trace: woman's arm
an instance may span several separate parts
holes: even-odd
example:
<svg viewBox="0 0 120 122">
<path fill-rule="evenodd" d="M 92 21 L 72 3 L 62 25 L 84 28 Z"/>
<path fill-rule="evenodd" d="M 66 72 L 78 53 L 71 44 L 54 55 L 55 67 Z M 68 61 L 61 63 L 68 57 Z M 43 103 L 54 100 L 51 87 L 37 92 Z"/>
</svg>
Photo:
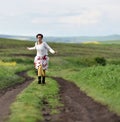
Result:
<svg viewBox="0 0 120 122">
<path fill-rule="evenodd" d="M 55 54 L 57 52 L 55 51 L 45 42 L 44 41 L 45 46 L 47 49 L 48 50 L 53 54 Z"/>
<path fill-rule="evenodd" d="M 35 50 L 36 48 L 36 44 L 37 44 L 36 42 L 34 47 L 27 47 L 28 50 Z"/>
<path fill-rule="evenodd" d="M 28 50 L 35 50 L 35 46 L 33 47 L 27 47 Z"/>
</svg>

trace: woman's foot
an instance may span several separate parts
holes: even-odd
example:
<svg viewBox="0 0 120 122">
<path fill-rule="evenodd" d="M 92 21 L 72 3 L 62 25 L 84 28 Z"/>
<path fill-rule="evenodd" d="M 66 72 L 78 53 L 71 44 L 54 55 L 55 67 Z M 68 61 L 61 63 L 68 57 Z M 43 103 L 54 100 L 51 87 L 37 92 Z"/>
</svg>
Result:
<svg viewBox="0 0 120 122">
<path fill-rule="evenodd" d="M 41 76 L 38 76 L 38 84 L 41 84 Z"/>
<path fill-rule="evenodd" d="M 45 84 L 46 84 L 45 80 L 45 76 L 43 76 L 42 79 L 42 83 Z"/>
</svg>

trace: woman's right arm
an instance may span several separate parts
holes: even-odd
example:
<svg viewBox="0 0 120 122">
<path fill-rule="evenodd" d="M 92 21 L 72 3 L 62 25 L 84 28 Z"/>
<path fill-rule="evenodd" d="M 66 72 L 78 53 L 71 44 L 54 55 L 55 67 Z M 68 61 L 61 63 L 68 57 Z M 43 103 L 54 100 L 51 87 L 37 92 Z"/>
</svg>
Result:
<svg viewBox="0 0 120 122">
<path fill-rule="evenodd" d="M 28 50 L 35 50 L 36 48 L 37 43 L 36 42 L 34 47 L 27 47 Z"/>
<path fill-rule="evenodd" d="M 33 47 L 27 47 L 28 50 L 35 50 L 35 46 Z"/>
</svg>

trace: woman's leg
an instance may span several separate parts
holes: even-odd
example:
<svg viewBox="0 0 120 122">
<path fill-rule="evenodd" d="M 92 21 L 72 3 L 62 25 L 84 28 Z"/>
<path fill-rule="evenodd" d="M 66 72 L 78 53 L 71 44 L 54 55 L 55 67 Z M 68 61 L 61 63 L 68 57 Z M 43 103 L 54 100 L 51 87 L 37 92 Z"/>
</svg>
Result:
<svg viewBox="0 0 120 122">
<path fill-rule="evenodd" d="M 41 84 L 41 80 L 42 72 L 42 67 L 41 64 L 38 68 L 38 84 Z"/>
<path fill-rule="evenodd" d="M 42 76 L 45 76 L 46 72 L 45 74 L 45 70 L 42 69 Z"/>
<path fill-rule="evenodd" d="M 45 77 L 46 73 L 45 70 L 42 70 L 42 77 L 43 75 L 42 79 L 42 83 L 45 84 Z"/>
</svg>

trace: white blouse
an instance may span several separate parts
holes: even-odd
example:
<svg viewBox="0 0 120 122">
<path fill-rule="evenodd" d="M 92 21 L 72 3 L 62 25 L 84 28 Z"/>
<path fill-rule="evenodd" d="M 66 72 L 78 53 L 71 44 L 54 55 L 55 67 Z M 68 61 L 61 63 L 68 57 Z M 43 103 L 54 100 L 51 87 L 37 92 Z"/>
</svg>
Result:
<svg viewBox="0 0 120 122">
<path fill-rule="evenodd" d="M 35 50 L 36 48 L 37 52 L 36 56 L 43 56 L 48 55 L 48 51 L 49 51 L 53 54 L 56 52 L 45 42 L 40 43 L 42 44 L 37 44 L 37 42 L 36 42 L 34 47 L 27 48 L 30 50 Z"/>
</svg>

